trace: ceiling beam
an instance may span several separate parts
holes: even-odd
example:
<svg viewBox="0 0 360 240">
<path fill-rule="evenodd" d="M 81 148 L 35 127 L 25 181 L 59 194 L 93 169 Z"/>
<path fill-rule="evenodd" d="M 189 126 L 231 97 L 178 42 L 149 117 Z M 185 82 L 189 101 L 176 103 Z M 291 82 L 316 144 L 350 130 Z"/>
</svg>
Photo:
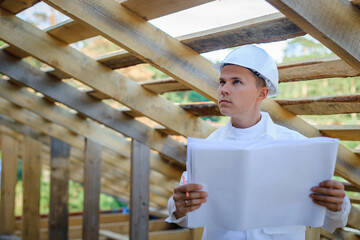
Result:
<svg viewBox="0 0 360 240">
<path fill-rule="evenodd" d="M 137 112 L 141 113 L 160 124 L 185 136 L 202 137 L 208 136 L 214 129 L 211 125 L 185 111 L 171 102 L 141 87 L 134 81 L 106 67 L 95 60 L 85 55 L 62 42 L 52 37 L 30 24 L 23 21 L 3 10 L 0 10 L 0 38 L 31 54 L 38 59 L 84 83 L 98 91 L 106 94 Z M 86 3 L 78 1 L 71 1 L 71 5 L 78 3 Z M 120 5 L 112 0 L 109 7 L 113 4 Z M 77 67 L 79 63 L 83 63 L 81 68 Z M 118 15 L 122 15 L 119 11 Z M 21 41 L 26 38 L 26 41 Z M 39 48 L 40 44 L 43 47 Z"/>
<path fill-rule="evenodd" d="M 316 128 L 321 131 L 324 135 L 335 138 L 338 138 L 342 140 L 353 141 L 360 141 L 360 126 L 358 125 L 317 125 Z"/>
<path fill-rule="evenodd" d="M 306 32 L 314 37 L 340 57 L 351 66 L 358 71 L 360 71 L 360 25 L 359 10 L 353 7 L 349 1 L 345 0 L 319 0 L 315 1 L 311 0 L 304 0 L 300 1 L 290 0 L 266 0 L 290 19 L 293 22 Z"/>
<path fill-rule="evenodd" d="M 0 72 L 19 82 L 24 85 L 32 88 L 37 91 L 54 100 L 64 104 L 73 109 L 106 126 L 144 143 L 150 147 L 184 166 L 186 153 L 185 145 L 174 140 L 168 136 L 166 136 L 111 107 L 103 102 L 92 97 L 87 94 L 76 89 L 54 77 L 47 74 L 21 60 L 16 58 L 5 52 L 0 50 Z"/>
</svg>

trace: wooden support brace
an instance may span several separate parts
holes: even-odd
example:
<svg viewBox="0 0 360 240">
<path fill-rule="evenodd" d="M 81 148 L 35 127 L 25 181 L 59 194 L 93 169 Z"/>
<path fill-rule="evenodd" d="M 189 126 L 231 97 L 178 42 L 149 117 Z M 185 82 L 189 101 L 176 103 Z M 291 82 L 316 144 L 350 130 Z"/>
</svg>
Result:
<svg viewBox="0 0 360 240">
<path fill-rule="evenodd" d="M 23 168 L 23 220 L 21 236 L 21 240 L 32 240 L 40 238 L 40 216 L 39 212 L 40 202 L 40 189 L 41 167 L 42 166 L 41 153 L 42 146 L 41 143 L 29 137 L 25 137 L 24 143 Z"/>
<path fill-rule="evenodd" d="M 148 239 L 148 234 L 149 228 L 148 224 L 149 218 L 149 165 L 150 149 L 146 146 L 139 142 L 133 139 L 132 144 L 132 151 L 131 178 L 131 191 L 130 218 L 130 239 L 133 240 L 141 239 L 145 240 Z"/>
<path fill-rule="evenodd" d="M 99 204 L 100 192 L 101 170 L 101 158 L 102 146 L 92 140 L 86 139 L 85 161 L 84 168 L 84 204 L 83 231 L 83 240 L 98 240 L 99 234 Z"/>
<path fill-rule="evenodd" d="M 56 240 L 68 240 L 68 195 L 69 173 L 69 168 L 70 164 L 69 160 L 70 154 L 70 148 L 69 144 L 55 138 L 51 138 L 51 165 L 50 200 L 49 230 L 49 239 Z"/>
<path fill-rule="evenodd" d="M 0 234 L 13 234 L 15 230 L 15 218 L 14 214 L 15 206 L 15 190 L 17 179 L 18 154 L 19 149 L 19 145 L 17 140 L 10 136 L 6 134 L 2 134 L 1 139 L 1 153 L 2 157 L 1 166 L 1 197 L 0 220 Z"/>
</svg>

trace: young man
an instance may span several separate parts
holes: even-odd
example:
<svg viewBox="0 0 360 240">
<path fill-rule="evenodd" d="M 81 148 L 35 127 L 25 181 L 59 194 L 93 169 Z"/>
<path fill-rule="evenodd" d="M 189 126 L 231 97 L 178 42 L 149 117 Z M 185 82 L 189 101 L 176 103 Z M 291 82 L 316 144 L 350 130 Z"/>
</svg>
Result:
<svg viewBox="0 0 360 240">
<path fill-rule="evenodd" d="M 260 111 L 262 101 L 268 96 L 276 96 L 278 92 L 278 72 L 276 64 L 272 58 L 262 49 L 252 45 L 246 45 L 233 50 L 221 63 L 214 64 L 214 68 L 220 73 L 218 93 L 218 102 L 221 114 L 231 117 L 227 125 L 218 129 L 211 134 L 208 139 L 247 141 L 248 140 L 291 139 L 302 139 L 306 137 L 294 131 L 278 125 L 274 124 L 268 114 Z M 310 196 L 314 202 L 327 208 L 325 220 L 323 228 L 331 232 L 340 227 L 345 227 L 351 206 L 349 199 L 345 194 L 343 184 L 334 180 L 327 180 L 312 188 Z M 244 232 L 230 231 L 219 228 L 204 228 L 202 240 L 217 240 L 250 239 L 305 240 L 305 226 L 288 226 L 286 227 L 253 229 Z M 174 189 L 173 197 L 169 199 L 169 216 L 166 221 L 176 223 L 182 226 L 186 226 L 186 214 L 199 208 L 205 203 L 208 194 L 201 190 L 203 186 L 196 184 L 185 184 L 181 181 L 179 186 Z M 185 196 L 188 191 L 190 196 Z"/>
</svg>

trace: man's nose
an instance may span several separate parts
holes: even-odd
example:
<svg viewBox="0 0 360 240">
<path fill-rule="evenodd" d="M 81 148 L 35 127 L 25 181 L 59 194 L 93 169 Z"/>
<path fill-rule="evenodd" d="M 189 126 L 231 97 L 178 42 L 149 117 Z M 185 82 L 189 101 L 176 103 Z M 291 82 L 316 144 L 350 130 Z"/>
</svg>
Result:
<svg viewBox="0 0 360 240">
<path fill-rule="evenodd" d="M 221 90 L 221 94 L 226 95 L 228 95 L 230 93 L 228 84 L 226 83 L 222 86 Z"/>
</svg>

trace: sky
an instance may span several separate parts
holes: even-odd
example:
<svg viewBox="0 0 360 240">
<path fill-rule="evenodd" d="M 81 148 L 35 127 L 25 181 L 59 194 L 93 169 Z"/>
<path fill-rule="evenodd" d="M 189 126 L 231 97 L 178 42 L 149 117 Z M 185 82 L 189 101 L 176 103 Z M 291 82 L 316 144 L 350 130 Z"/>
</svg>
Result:
<svg viewBox="0 0 360 240">
<path fill-rule="evenodd" d="M 174 37 L 219 27 L 274 13 L 279 11 L 273 7 L 264 0 L 215 0 L 215 1 L 182 11 L 152 20 L 149 22 Z M 280 63 L 283 57 L 283 51 L 286 46 L 286 41 L 276 42 L 256 45 L 263 48 L 270 53 L 277 62 Z M 35 11 L 49 14 L 50 10 L 49 6 L 42 2 L 40 2 L 33 7 L 19 14 L 18 17 L 25 19 L 32 19 Z M 213 62 L 220 61 L 229 53 L 229 50 L 220 50 L 202 54 L 206 58 Z M 69 18 L 55 10 L 56 22 L 61 22 Z M 41 22 L 38 18 L 38 27 L 43 29 L 50 26 L 49 23 Z"/>
</svg>

